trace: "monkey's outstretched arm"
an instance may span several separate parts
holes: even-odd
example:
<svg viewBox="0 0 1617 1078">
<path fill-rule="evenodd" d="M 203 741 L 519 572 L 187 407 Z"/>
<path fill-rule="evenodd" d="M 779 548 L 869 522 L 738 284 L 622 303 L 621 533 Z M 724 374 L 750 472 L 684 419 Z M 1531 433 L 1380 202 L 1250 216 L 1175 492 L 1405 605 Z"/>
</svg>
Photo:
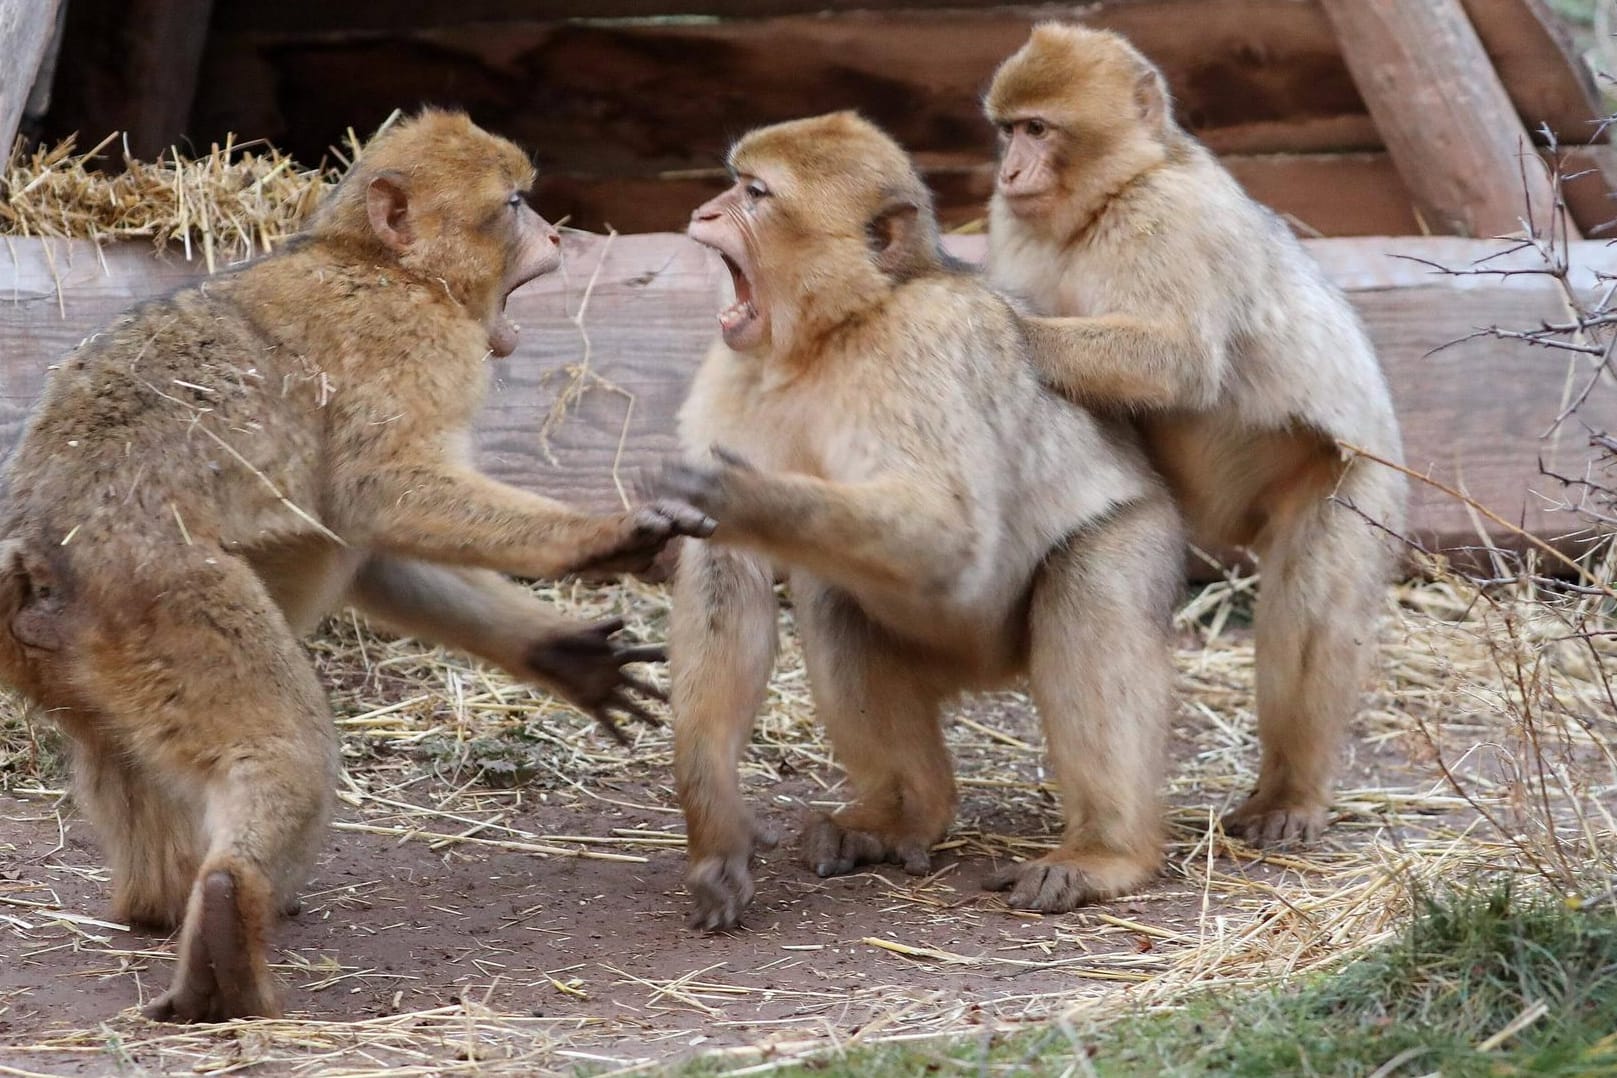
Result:
<svg viewBox="0 0 1617 1078">
<path fill-rule="evenodd" d="M 852 590 L 879 588 L 925 594 L 963 573 L 971 560 L 973 527 L 962 525 L 963 502 L 921 476 L 892 477 L 864 483 L 837 483 L 806 475 L 760 472 L 719 449 L 713 465 L 684 462 L 670 466 L 663 479 L 670 495 L 722 520 L 714 540 L 747 546 Z"/>
<path fill-rule="evenodd" d="M 1061 394 L 1086 405 L 1146 410 L 1176 407 L 1198 409 L 1209 407 L 1218 399 L 1226 364 L 1216 338 L 1198 334 L 1192 325 L 1173 318 L 1154 320 L 1132 314 L 1118 313 L 1089 317 L 1025 317 L 1024 323 L 1035 365 L 1047 382 Z"/>
<path fill-rule="evenodd" d="M 363 521 L 373 548 L 406 557 L 490 569 L 525 576 L 552 577 L 583 571 L 641 571 L 673 536 L 710 534 L 714 522 L 687 506 L 663 502 L 615 515 L 592 516 L 546 498 L 502 484 L 469 468 L 417 466 L 354 484 L 354 492 L 364 503 L 356 518 Z"/>
<path fill-rule="evenodd" d="M 519 678 L 540 683 L 597 720 L 619 742 L 625 740 L 612 718 L 613 711 L 655 723 L 640 698 L 665 700 L 663 692 L 623 669 L 628 664 L 664 660 L 663 647 L 627 644 L 613 638 L 622 621 L 585 622 L 562 615 L 521 586 L 491 571 L 444 566 L 378 555 L 368 560 L 354 580 L 348 599 L 367 614 L 417 639 L 446 644 L 498 665 Z"/>
</svg>

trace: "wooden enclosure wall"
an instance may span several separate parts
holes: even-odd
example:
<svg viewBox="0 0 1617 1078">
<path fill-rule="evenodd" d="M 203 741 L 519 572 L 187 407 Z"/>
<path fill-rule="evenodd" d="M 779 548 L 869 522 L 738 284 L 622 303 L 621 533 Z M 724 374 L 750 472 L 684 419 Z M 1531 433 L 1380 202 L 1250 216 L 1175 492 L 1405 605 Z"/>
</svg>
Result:
<svg viewBox="0 0 1617 1078">
<path fill-rule="evenodd" d="M 1184 122 L 1219 153 L 1254 196 L 1291 216 L 1305 235 L 1413 235 L 1425 230 L 1345 64 L 1330 21 L 1317 0 L 1102 0 L 1068 5 L 908 0 L 360 0 L 137 0 L 74 0 L 76 34 L 64 56 L 63 97 L 51 118 L 57 133 L 145 117 L 138 139 L 159 149 L 182 137 L 200 149 L 227 135 L 269 139 L 312 164 L 351 127 L 365 134 L 396 108 L 431 102 L 462 105 L 478 122 L 520 141 L 544 168 L 539 208 L 587 229 L 640 232 L 674 228 L 720 183 L 722 154 L 729 140 L 753 125 L 839 108 L 858 108 L 893 132 L 922 162 L 948 226 L 979 218 L 990 183 L 992 137 L 977 104 L 994 66 L 1021 43 L 1036 18 L 1064 17 L 1122 31 L 1165 69 Z M 1464 0 L 1465 7 L 1526 128 L 1547 124 L 1565 144 L 1590 142 L 1595 98 L 1589 81 L 1529 0 Z M 192 13 L 193 33 L 167 35 L 185 49 L 163 51 L 118 21 L 153 6 Z M 1570 190 L 1584 233 L 1612 216 L 1610 173 L 1583 175 Z M 184 127 L 155 132 L 153 117 L 175 114 L 175 103 L 130 102 L 161 75 L 169 98 L 196 90 Z M 200 50 L 200 78 L 184 83 L 171 77 L 188 49 Z M 1603 147 L 1579 154 L 1579 164 L 1607 164 Z M 118 55 L 143 68 L 117 77 Z M 194 31 L 211 7 L 205 43 Z"/>
<path fill-rule="evenodd" d="M 477 438 L 484 467 L 503 480 L 605 509 L 632 492 L 643 471 L 674 449 L 673 417 L 692 372 L 715 333 L 714 312 L 725 302 L 729 278 L 714 257 L 679 235 L 568 236 L 565 269 L 515 293 L 508 312 L 524 329 L 517 353 L 495 363 L 497 387 L 481 417 Z M 1591 457 L 1582 423 L 1568 423 L 1549 439 L 1542 436 L 1587 372 L 1559 354 L 1483 338 L 1441 347 L 1486 325 L 1524 327 L 1565 317 L 1561 298 L 1551 282 L 1534 276 L 1444 278 L 1398 253 L 1460 268 L 1498 247 L 1481 241 L 1394 238 L 1314 241 L 1309 249 L 1357 306 L 1377 343 L 1403 423 L 1409 465 L 1467 491 L 1500 514 L 1544 536 L 1561 536 L 1572 529 L 1558 484 L 1540 474 L 1539 464 L 1566 475 L 1582 475 Z M 175 258 L 156 261 L 144 247 L 121 246 L 99 253 L 88 243 L 11 240 L 0 254 L 0 453 L 12 446 L 51 362 L 130 303 L 195 278 L 197 269 Z M 1477 542 L 1476 522 L 1464 506 L 1418 483 L 1412 489 L 1413 529 L 1428 544 L 1461 548 Z M 1588 241 L 1575 246 L 1580 281 L 1590 285 L 1595 269 L 1617 274 L 1617 250 Z M 1617 389 L 1605 384 L 1593 393 L 1581 419 L 1617 431 Z M 586 378 L 584 398 L 545 435 L 544 422 L 568 378 Z M 950 244 L 962 257 L 981 258 L 984 245 L 976 237 L 951 237 Z M 584 319 L 575 321 L 591 277 L 596 278 Z M 588 331 L 589 369 L 580 373 Z"/>
</svg>

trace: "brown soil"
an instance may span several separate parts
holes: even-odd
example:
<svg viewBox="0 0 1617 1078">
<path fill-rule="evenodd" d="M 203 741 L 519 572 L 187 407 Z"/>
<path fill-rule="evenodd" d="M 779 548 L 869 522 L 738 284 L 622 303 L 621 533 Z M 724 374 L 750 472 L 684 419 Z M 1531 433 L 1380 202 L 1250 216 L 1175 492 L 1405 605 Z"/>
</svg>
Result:
<svg viewBox="0 0 1617 1078">
<path fill-rule="evenodd" d="M 533 855 L 489 846 L 449 845 L 338 830 L 308 889 L 304 908 L 278 934 L 288 1005 L 298 1019 L 343 1022 L 447 1009 L 468 1014 L 460 1031 L 449 1021 L 432 1056 L 443 1063 L 528 1059 L 534 1066 L 627 1065 L 725 1046 L 852 1038 L 864 1033 L 986 1030 L 1049 1014 L 1152 975 L 1221 916 L 1252 913 L 1246 889 L 1211 890 L 1172 864 L 1160 883 L 1136 898 L 1060 917 L 1017 913 L 977 887 L 1008 835 L 1051 839 L 1054 813 L 1005 809 L 988 791 L 967 787 L 954 840 L 925 880 L 889 868 L 821 881 L 792 860 L 789 840 L 759 864 L 757 897 L 743 931 L 703 936 L 684 927 L 683 850 L 638 846 L 622 833 L 682 834 L 662 767 L 632 766 L 625 776 L 566 789 L 463 791 L 454 810 L 464 815 L 469 799 L 504 825 L 539 834 L 598 836 L 612 853 L 645 856 L 644 864 Z M 255 1057 L 275 1074 L 307 1052 L 254 1045 L 248 1025 L 163 1043 L 174 1028 L 145 1023 L 129 1008 L 162 990 L 172 970 L 172 941 L 93 924 L 52 922 L 51 910 L 104 918 L 108 889 L 99 851 L 86 823 L 49 796 L 0 797 L 0 845 L 7 850 L 0 897 L 0 1042 L 20 1046 L 0 1054 L 5 1065 L 43 1073 L 100 1074 L 120 1055 L 154 1070 Z M 791 837 L 808 805 L 836 804 L 830 773 L 798 776 L 749 792 L 767 820 Z M 324 1030 L 335 1058 L 359 1071 L 422 1062 L 416 1039 L 395 1051 L 356 1034 L 348 1054 L 339 1031 Z M 1218 873 L 1273 887 L 1297 872 L 1260 861 L 1219 859 Z M 1205 803 L 1180 813 L 1173 860 L 1207 858 L 1195 820 L 1208 812 Z M 1376 841 L 1377 824 L 1339 824 L 1327 844 L 1344 854 Z M 1030 715 L 1015 706 L 992 708 L 994 728 L 1037 740 Z M 402 812 L 392 823 L 452 835 L 467 825 L 439 819 L 418 820 Z M 388 819 L 349 808 L 338 823 L 389 826 Z M 1389 785 L 1367 759 L 1349 784 Z M 909 956 L 873 945 L 872 938 L 943 954 Z M 392 798 L 424 803 L 436 790 Z"/>
</svg>

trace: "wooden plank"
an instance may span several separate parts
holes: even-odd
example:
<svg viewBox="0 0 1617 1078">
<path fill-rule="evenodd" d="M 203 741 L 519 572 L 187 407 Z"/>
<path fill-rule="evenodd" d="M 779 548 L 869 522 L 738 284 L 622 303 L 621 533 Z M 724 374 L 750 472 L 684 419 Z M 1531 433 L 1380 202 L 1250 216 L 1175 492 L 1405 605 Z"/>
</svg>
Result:
<svg viewBox="0 0 1617 1078">
<path fill-rule="evenodd" d="M 483 466 L 502 479 L 581 503 L 609 508 L 674 446 L 673 418 L 693 370 L 711 339 L 728 276 L 706 252 L 677 235 L 627 235 L 611 238 L 569 234 L 566 271 L 535 281 L 512 298 L 509 312 L 524 328 L 518 352 L 495 363 L 497 387 L 479 421 L 478 442 Z M 1566 475 L 1581 474 L 1590 456 L 1581 427 L 1569 425 L 1543 440 L 1578 370 L 1558 354 L 1482 338 L 1432 351 L 1489 324 L 1524 327 L 1564 316 L 1559 294 L 1550 281 L 1532 276 L 1445 278 L 1396 255 L 1411 255 L 1459 268 L 1497 250 L 1497 245 L 1460 239 L 1378 238 L 1311 241 L 1307 246 L 1358 307 L 1378 345 L 1401 414 L 1410 466 L 1468 490 L 1487 505 L 1540 535 L 1559 536 L 1570 521 L 1550 508 L 1559 498 L 1555 483 L 1539 475 L 1538 460 Z M 51 362 L 135 299 L 164 291 L 198 273 L 179 259 L 155 260 L 143 246 L 110 247 L 102 260 L 85 242 L 13 240 L 0 259 L 0 447 L 13 444 Z M 1440 547 L 1468 546 L 1477 540 L 1466 509 L 1419 483 L 1412 490 L 1412 527 L 1424 541 Z M 570 319 L 603 256 L 588 312 L 593 387 L 546 439 L 541 428 L 567 375 L 563 368 L 583 359 L 583 337 Z M 1573 249 L 1581 285 L 1591 286 L 1594 270 L 1617 274 L 1617 249 L 1586 241 Z M 1617 430 L 1617 387 L 1598 387 L 1581 416 L 1593 426 Z M 949 237 L 949 245 L 964 258 L 981 258 L 982 237 Z"/>
<path fill-rule="evenodd" d="M 1520 230 L 1525 191 L 1542 219 L 1551 204 L 1551 193 L 1539 168 L 1521 169 L 1522 147 L 1532 145 L 1459 0 L 1429 0 L 1415 5 L 1402 0 L 1321 0 L 1336 29 L 1346 62 L 1394 159 L 1431 231 L 1473 236 L 1506 235 Z"/>
<path fill-rule="evenodd" d="M 126 132 L 132 155 L 149 161 L 181 142 L 187 134 L 214 0 L 72 0 L 68 8 L 63 46 L 59 60 L 57 96 L 48 117 L 47 132 L 55 138 L 79 131 L 93 142 L 112 130 Z"/>
<path fill-rule="evenodd" d="M 0 158 L 9 154 L 41 63 L 48 47 L 55 24 L 58 0 L 0 0 L 0 56 L 5 58 L 4 68 L 0 70 Z"/>
</svg>

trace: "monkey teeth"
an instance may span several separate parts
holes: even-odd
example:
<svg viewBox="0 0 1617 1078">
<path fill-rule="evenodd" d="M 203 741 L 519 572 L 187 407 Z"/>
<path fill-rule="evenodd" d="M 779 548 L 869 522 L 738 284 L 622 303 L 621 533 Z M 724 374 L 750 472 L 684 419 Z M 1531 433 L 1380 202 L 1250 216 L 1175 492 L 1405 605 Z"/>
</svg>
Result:
<svg viewBox="0 0 1617 1078">
<path fill-rule="evenodd" d="M 748 322 L 757 317 L 757 312 L 750 301 L 738 301 L 729 307 L 718 313 L 717 318 L 722 330 L 727 333 L 731 332 Z"/>
</svg>

